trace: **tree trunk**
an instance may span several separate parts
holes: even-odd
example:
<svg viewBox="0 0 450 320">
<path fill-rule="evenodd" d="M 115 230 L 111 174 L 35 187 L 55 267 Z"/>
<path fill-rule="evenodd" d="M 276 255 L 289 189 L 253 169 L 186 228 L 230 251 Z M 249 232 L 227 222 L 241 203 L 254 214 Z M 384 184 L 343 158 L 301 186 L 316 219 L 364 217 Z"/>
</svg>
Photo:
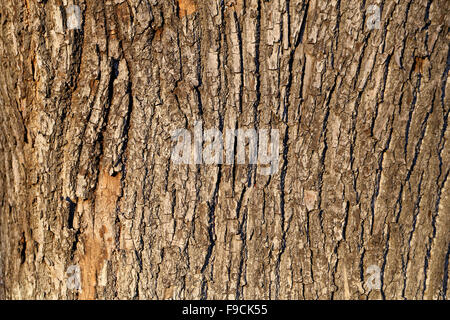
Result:
<svg viewBox="0 0 450 320">
<path fill-rule="evenodd" d="M 297 0 L 47 0 L 1 0 L 0 11 L 0 298 L 16 299 L 447 299 L 448 263 L 450 249 L 449 148 L 448 117 L 449 113 L 450 23 L 450 2 L 446 0 L 341 1 Z M 173 130 L 184 128 L 191 132 L 200 120 L 204 129 L 279 129 L 279 168 L 271 175 L 260 174 L 262 163 L 176 164 L 171 159 Z M 81 271 L 79 287 L 69 281 L 73 265 Z M 382 15 L 377 26 L 377 7 Z"/>
</svg>

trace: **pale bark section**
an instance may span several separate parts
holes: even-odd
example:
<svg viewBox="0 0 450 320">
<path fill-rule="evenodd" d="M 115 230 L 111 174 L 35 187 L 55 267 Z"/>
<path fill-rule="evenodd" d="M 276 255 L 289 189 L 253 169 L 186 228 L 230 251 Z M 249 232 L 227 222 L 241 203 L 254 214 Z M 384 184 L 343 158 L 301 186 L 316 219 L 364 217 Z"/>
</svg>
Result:
<svg viewBox="0 0 450 320">
<path fill-rule="evenodd" d="M 450 1 L 444 0 L 351 1 L 287 0 L 156 0 L 74 1 L 82 9 L 82 30 L 67 30 L 65 7 L 71 0 L 1 0 L 0 9 L 0 298 L 77 299 L 381 299 L 447 299 L 448 263 L 450 249 L 449 136 Z M 280 169 L 272 176 L 260 175 L 254 165 L 174 165 L 170 160 L 172 129 L 187 128 L 192 132 L 195 121 L 201 120 L 204 128 L 280 129 Z M 82 273 L 82 292 L 66 289 L 67 267 L 78 263 Z M 381 29 L 368 30 L 366 8 L 373 3 L 381 6 Z M 382 289 L 370 291 L 366 284 L 370 264 L 381 267 Z"/>
</svg>

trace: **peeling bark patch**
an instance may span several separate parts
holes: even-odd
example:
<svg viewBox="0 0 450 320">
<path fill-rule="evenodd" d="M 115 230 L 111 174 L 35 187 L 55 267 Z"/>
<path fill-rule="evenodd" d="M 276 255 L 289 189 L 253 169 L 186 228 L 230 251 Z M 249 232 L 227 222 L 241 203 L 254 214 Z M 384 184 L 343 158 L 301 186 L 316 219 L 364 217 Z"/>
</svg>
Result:
<svg viewBox="0 0 450 320">
<path fill-rule="evenodd" d="M 314 209 L 317 201 L 317 192 L 309 190 L 304 192 L 304 202 L 306 206 L 308 211 L 310 211 Z"/>
<path fill-rule="evenodd" d="M 179 17 L 182 18 L 187 15 L 190 15 L 194 13 L 197 9 L 196 3 L 192 0 L 178 0 L 179 12 Z"/>
<path fill-rule="evenodd" d="M 119 173 L 114 176 L 110 176 L 107 169 L 101 169 L 99 178 L 98 187 L 96 191 L 96 212 L 100 212 L 106 214 L 113 212 L 115 209 L 117 199 L 121 192 L 121 174 Z"/>
<path fill-rule="evenodd" d="M 232 0 L 227 3 L 228 7 L 232 8 L 235 11 L 239 13 L 243 10 L 244 5 L 244 1 L 242 0 Z"/>
<path fill-rule="evenodd" d="M 154 38 L 155 40 L 160 41 L 161 41 L 162 33 L 163 29 L 161 28 L 157 28 L 155 31 Z"/>
<path fill-rule="evenodd" d="M 428 58 L 416 57 L 415 58 L 414 72 L 423 74 L 425 70 L 429 67 L 429 62 Z"/>
<path fill-rule="evenodd" d="M 121 173 L 114 176 L 110 176 L 107 169 L 100 169 L 98 186 L 95 192 L 95 201 L 93 207 L 89 200 L 84 202 L 83 207 L 84 214 L 87 210 L 92 216 L 88 221 L 90 223 L 85 233 L 85 251 L 80 264 L 82 275 L 82 292 L 79 298 L 90 300 L 96 298 L 96 292 L 97 278 L 105 263 L 110 257 L 113 247 L 113 227 L 115 219 L 116 204 L 121 191 Z"/>
</svg>

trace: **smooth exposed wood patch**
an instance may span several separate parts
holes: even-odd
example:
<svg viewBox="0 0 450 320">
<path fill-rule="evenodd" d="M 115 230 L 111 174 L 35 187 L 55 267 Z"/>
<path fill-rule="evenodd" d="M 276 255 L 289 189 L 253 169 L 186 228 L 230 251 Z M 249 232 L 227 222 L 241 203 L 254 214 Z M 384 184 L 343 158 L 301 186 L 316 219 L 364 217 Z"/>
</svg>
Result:
<svg viewBox="0 0 450 320">
<path fill-rule="evenodd" d="M 120 194 L 121 188 L 120 183 L 121 173 L 113 177 L 109 175 L 108 170 L 101 168 L 99 175 L 98 186 L 95 192 L 95 202 L 93 206 L 90 200 L 81 202 L 83 207 L 84 214 L 88 211 L 87 216 L 92 219 L 88 219 L 88 229 L 85 233 L 84 254 L 80 262 L 80 267 L 82 275 L 82 291 L 80 297 L 82 299 L 95 299 L 97 281 L 99 273 L 102 269 L 106 261 L 110 258 L 113 247 L 113 226 L 117 200 Z"/>
<path fill-rule="evenodd" d="M 244 4 L 244 0 L 231 0 L 227 2 L 227 6 L 235 11 L 239 13 L 243 10 Z"/>
<path fill-rule="evenodd" d="M 185 17 L 184 16 L 193 14 L 197 9 L 196 2 L 193 0 L 178 0 L 179 12 L 180 19 L 181 18 Z"/>
</svg>

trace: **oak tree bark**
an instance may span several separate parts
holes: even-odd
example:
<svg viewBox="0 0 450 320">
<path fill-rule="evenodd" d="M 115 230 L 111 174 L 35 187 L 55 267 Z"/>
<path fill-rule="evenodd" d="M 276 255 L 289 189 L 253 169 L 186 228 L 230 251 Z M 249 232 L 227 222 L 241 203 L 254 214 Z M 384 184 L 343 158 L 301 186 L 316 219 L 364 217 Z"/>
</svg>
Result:
<svg viewBox="0 0 450 320">
<path fill-rule="evenodd" d="M 446 0 L 331 0 L 1 0 L 0 11 L 0 298 L 13 299 L 440 299 L 447 299 L 450 242 L 449 157 L 449 134 L 450 2 Z M 170 161 L 172 131 L 181 127 L 192 131 L 196 120 L 205 128 L 280 129 L 279 170 L 271 176 L 259 175 L 255 164 L 176 165 Z M 81 291 L 67 287 L 67 268 L 75 264 L 81 269 Z M 380 268 L 381 289 L 368 288 L 368 267 L 374 265 Z M 381 11 L 380 28 L 368 28 L 368 6 L 377 5 Z M 68 5 L 80 6 L 81 28 L 69 28 Z"/>
</svg>

